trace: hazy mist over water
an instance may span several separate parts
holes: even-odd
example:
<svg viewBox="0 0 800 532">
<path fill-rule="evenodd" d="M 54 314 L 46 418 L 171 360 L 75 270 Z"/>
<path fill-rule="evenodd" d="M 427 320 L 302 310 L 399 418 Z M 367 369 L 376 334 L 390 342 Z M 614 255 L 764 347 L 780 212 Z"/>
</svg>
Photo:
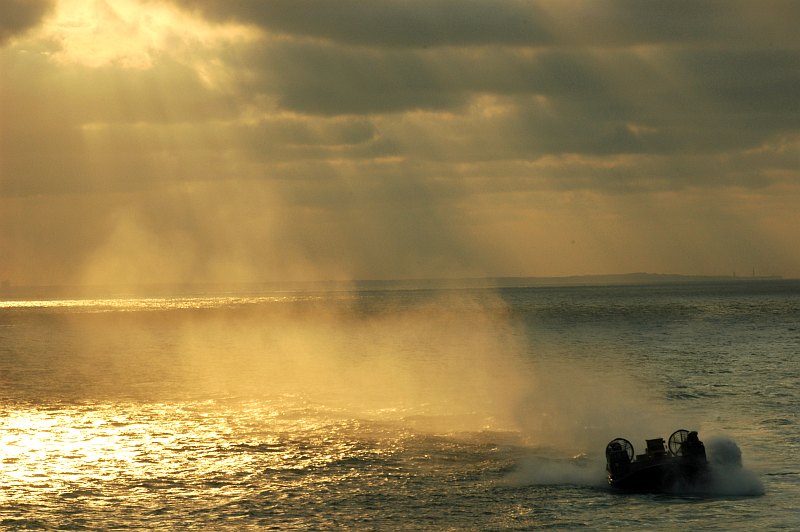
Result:
<svg viewBox="0 0 800 532">
<path fill-rule="evenodd" d="M 796 525 L 795 503 L 800 487 L 796 463 L 800 333 L 796 320 L 800 306 L 800 286 L 796 281 L 432 290 L 373 290 L 105 300 L 6 301 L 0 309 L 0 474 L 3 486 L 0 519 L 7 527 L 188 528 L 484 528 L 587 527 L 670 528 L 674 526 L 754 528 Z M 665 437 L 678 428 L 700 430 L 716 472 L 714 492 L 683 497 L 615 494 L 605 486 L 603 448 L 611 438 L 624 436 L 641 448 L 645 438 Z"/>
</svg>

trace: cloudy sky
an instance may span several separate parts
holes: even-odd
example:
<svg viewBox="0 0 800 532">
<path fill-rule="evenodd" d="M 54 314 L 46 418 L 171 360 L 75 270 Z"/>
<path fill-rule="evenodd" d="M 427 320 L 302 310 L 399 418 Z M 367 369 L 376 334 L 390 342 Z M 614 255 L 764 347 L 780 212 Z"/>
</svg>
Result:
<svg viewBox="0 0 800 532">
<path fill-rule="evenodd" d="M 679 0 L 664 2 L 628 0 L 1 0 L 0 5 L 0 278 L 16 285 L 368 279 L 470 276 L 549 276 L 635 272 L 723 275 L 751 273 L 800 277 L 800 39 L 800 2 Z"/>
</svg>

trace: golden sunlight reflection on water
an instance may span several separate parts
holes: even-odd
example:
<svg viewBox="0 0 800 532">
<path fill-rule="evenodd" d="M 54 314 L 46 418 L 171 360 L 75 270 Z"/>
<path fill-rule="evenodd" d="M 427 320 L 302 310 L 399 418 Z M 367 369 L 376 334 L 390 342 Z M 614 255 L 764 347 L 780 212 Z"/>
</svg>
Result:
<svg viewBox="0 0 800 532">
<path fill-rule="evenodd" d="M 0 482 L 4 487 L 1 503 L 47 504 L 48 499 L 91 497 L 102 503 L 108 497 L 139 497 L 144 505 L 154 504 L 165 490 L 186 496 L 211 489 L 231 498 L 248 484 L 242 480 L 257 474 L 263 489 L 285 489 L 287 484 L 326 481 L 355 472 L 336 467 L 336 473 L 313 477 L 305 473 L 323 470 L 332 464 L 397 452 L 405 432 L 374 430 L 352 419 L 321 411 L 310 411 L 290 397 L 273 403 L 257 402 L 136 403 L 67 405 L 60 408 L 20 407 L 7 409 L 0 420 Z M 273 486 L 263 478 L 274 478 Z"/>
</svg>

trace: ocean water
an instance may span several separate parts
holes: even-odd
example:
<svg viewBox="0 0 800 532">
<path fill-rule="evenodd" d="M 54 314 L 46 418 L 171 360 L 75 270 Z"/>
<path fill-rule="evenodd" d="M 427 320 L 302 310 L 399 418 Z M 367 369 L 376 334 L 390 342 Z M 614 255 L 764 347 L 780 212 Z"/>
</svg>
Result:
<svg viewBox="0 0 800 532">
<path fill-rule="evenodd" d="M 592 286 L 427 290 L 344 290 L 325 292 L 207 294 L 169 297 L 0 302 L 0 527 L 7 529 L 367 529 L 371 530 L 686 529 L 797 529 L 800 525 L 800 281 L 740 281 L 634 286 Z M 617 436 L 631 440 L 639 453 L 645 438 L 664 437 L 681 428 L 699 431 L 715 468 L 717 482 L 705 493 L 621 494 L 609 489 L 605 481 L 604 444 Z"/>
</svg>

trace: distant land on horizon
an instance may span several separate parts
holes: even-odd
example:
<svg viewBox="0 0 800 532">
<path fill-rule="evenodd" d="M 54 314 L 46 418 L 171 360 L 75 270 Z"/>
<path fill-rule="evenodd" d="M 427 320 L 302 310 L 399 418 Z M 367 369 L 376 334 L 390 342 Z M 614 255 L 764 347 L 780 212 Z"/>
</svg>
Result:
<svg viewBox="0 0 800 532">
<path fill-rule="evenodd" d="M 155 284 L 128 286 L 18 286 L 5 281 L 0 285 L 0 297 L 15 299 L 31 298 L 80 299 L 90 297 L 180 297 L 222 295 L 237 295 L 259 293 L 364 290 L 415 290 L 544 287 L 573 286 L 593 286 L 679 284 L 714 282 L 785 280 L 782 276 L 727 276 L 668 274 L 637 272 L 618 274 L 597 274 L 562 276 L 543 276 L 407 279 L 374 279 L 347 281 L 340 280 L 291 282 L 215 283 Z"/>
<path fill-rule="evenodd" d="M 727 276 L 668 274 L 638 272 L 618 274 L 595 274 L 564 276 L 527 276 L 513 277 L 509 276 L 476 278 L 385 280 L 365 280 L 353 282 L 357 288 L 366 289 L 383 285 L 400 289 L 405 288 L 502 288 L 552 286 L 581 286 L 669 284 L 704 282 L 744 281 L 763 280 L 784 280 L 782 276 Z"/>
<path fill-rule="evenodd" d="M 720 281 L 759 280 L 781 280 L 783 276 L 766 276 L 706 275 L 666 274 L 656 273 L 637 272 L 633 273 L 609 274 L 593 275 L 595 274 L 567 276 L 545 277 L 527 277 L 515 278 L 511 277 L 497 278 L 503 280 L 511 280 L 518 279 L 535 283 L 549 284 L 553 283 L 570 285 L 575 284 L 597 284 L 601 285 L 628 284 L 645 284 Z"/>
</svg>

